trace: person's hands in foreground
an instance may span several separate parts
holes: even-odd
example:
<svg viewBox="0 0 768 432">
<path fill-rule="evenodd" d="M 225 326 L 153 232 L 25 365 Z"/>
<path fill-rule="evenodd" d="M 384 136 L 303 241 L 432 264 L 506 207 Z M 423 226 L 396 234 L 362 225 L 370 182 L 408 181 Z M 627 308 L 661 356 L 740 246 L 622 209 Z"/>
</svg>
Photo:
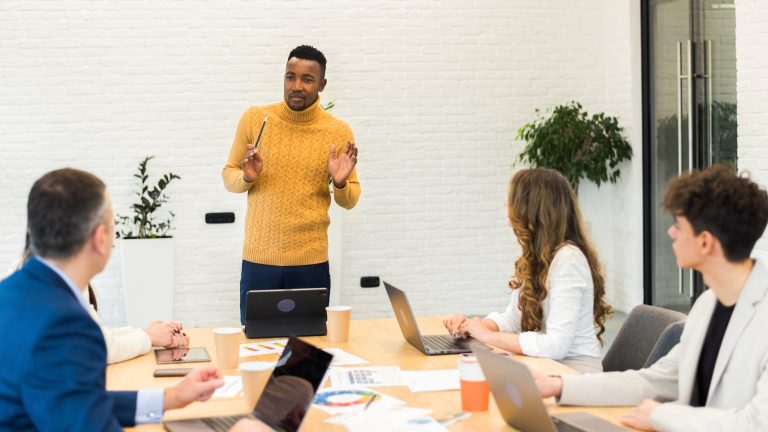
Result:
<svg viewBox="0 0 768 432">
<path fill-rule="evenodd" d="M 646 431 L 652 431 L 654 430 L 650 420 L 651 415 L 654 409 L 656 409 L 661 403 L 651 399 L 645 399 L 641 404 L 637 406 L 633 412 L 624 415 L 621 419 L 623 425 L 636 429 Z"/>
<path fill-rule="evenodd" d="M 460 337 L 465 337 L 465 335 L 460 332 L 461 325 L 467 320 L 466 316 L 462 314 L 455 314 L 443 320 L 443 324 L 451 335 L 451 336 L 455 338 Z"/>
<path fill-rule="evenodd" d="M 164 392 L 164 410 L 176 409 L 184 407 L 195 401 L 206 401 L 211 397 L 217 388 L 221 387 L 224 383 L 223 377 L 219 369 L 214 366 L 206 366 L 190 371 L 182 381 L 172 387 L 166 388 Z"/>
<path fill-rule="evenodd" d="M 159 321 L 154 321 L 148 326 L 144 330 L 149 336 L 153 347 L 164 347 L 168 348 L 181 347 L 189 346 L 189 338 L 183 330 L 181 323 L 176 321 L 169 321 L 165 322 Z"/>
<path fill-rule="evenodd" d="M 553 397 L 560 397 L 562 393 L 562 388 L 563 382 L 561 377 L 542 374 L 534 370 L 530 370 L 532 375 L 541 395 L 544 398 Z"/>
<path fill-rule="evenodd" d="M 465 337 L 471 337 L 481 342 L 485 343 L 489 340 L 486 338 L 494 332 L 486 326 L 481 318 L 477 317 L 473 317 L 464 321 L 459 328 L 459 332 Z"/>
<path fill-rule="evenodd" d="M 271 432 L 274 430 L 257 419 L 243 418 L 236 423 L 230 430 L 229 432 Z"/>
</svg>

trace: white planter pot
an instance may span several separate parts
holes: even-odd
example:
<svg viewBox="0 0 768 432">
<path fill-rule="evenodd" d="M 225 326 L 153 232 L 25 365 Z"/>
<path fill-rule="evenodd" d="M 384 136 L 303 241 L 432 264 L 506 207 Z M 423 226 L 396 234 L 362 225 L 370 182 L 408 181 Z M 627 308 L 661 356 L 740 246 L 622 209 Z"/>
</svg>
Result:
<svg viewBox="0 0 768 432">
<path fill-rule="evenodd" d="M 123 288 L 125 303 L 127 323 L 130 327 L 145 328 L 152 320 L 172 320 L 173 311 L 174 272 L 175 264 L 175 243 L 173 238 L 165 239 L 120 239 Z"/>
</svg>

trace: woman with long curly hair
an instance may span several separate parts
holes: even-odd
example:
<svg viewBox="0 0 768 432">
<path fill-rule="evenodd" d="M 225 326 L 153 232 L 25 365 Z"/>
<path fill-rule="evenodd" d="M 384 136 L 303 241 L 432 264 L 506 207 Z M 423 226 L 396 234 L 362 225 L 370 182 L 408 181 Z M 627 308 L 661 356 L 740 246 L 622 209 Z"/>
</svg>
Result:
<svg viewBox="0 0 768 432">
<path fill-rule="evenodd" d="M 512 292 L 510 304 L 503 313 L 491 313 L 484 319 L 476 318 L 468 319 L 459 313 L 443 321 L 446 327 L 454 336 L 470 336 L 477 340 L 511 352 L 557 360 L 581 372 L 602 372 L 601 347 L 606 318 L 612 311 L 604 299 L 605 291 L 604 276 L 594 248 L 584 230 L 581 213 L 575 194 L 569 183 L 559 172 L 548 169 L 528 169 L 517 172 L 510 181 L 507 207 L 509 220 L 522 250 L 515 264 L 515 272 L 509 283 Z"/>
</svg>

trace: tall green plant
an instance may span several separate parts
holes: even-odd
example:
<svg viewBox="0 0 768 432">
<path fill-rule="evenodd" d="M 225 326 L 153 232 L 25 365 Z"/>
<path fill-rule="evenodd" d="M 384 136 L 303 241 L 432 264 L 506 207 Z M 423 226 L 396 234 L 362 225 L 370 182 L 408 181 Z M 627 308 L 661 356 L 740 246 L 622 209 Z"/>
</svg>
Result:
<svg viewBox="0 0 768 432">
<path fill-rule="evenodd" d="M 623 129 L 616 118 L 600 113 L 589 116 L 580 103 L 573 101 L 567 104 L 556 106 L 547 117 L 538 108 L 536 111 L 537 119 L 519 128 L 517 132 L 517 139 L 527 142 L 517 161 L 533 167 L 551 168 L 559 171 L 567 178 L 577 192 L 580 179 L 587 179 L 599 185 L 604 182 L 615 183 L 620 175 L 619 165 L 622 161 L 631 159 L 632 148 L 622 135 Z"/>
<path fill-rule="evenodd" d="M 133 213 L 133 217 L 118 214 L 116 218 L 116 237 L 125 239 L 148 238 L 165 238 L 170 237 L 171 224 L 175 216 L 173 212 L 168 212 L 170 216 L 164 220 L 158 220 L 155 213 L 170 198 L 163 192 L 174 179 L 182 179 L 177 175 L 170 172 L 163 175 L 151 189 L 148 180 L 149 176 L 147 172 L 149 162 L 155 156 L 148 156 L 138 164 L 137 172 L 133 176 L 139 180 L 139 188 L 136 194 L 139 200 L 131 206 Z"/>
</svg>

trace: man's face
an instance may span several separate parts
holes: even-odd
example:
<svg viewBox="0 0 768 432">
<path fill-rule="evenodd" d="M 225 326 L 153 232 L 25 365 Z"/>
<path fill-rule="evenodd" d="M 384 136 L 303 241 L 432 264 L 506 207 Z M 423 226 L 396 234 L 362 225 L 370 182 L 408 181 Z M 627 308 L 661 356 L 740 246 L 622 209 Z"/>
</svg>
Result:
<svg viewBox="0 0 768 432">
<path fill-rule="evenodd" d="M 684 268 L 694 268 L 700 260 L 700 256 L 699 252 L 701 247 L 700 235 L 696 235 L 691 224 L 684 216 L 676 215 L 674 223 L 669 228 L 667 232 L 672 241 L 672 247 L 679 267 Z"/>
<path fill-rule="evenodd" d="M 288 60 L 284 77 L 284 97 L 286 102 L 291 109 L 295 111 L 300 111 L 305 109 L 311 105 L 317 100 L 319 92 L 323 91 L 327 81 L 323 77 L 320 64 L 316 61 L 300 59 L 293 57 Z"/>
</svg>

